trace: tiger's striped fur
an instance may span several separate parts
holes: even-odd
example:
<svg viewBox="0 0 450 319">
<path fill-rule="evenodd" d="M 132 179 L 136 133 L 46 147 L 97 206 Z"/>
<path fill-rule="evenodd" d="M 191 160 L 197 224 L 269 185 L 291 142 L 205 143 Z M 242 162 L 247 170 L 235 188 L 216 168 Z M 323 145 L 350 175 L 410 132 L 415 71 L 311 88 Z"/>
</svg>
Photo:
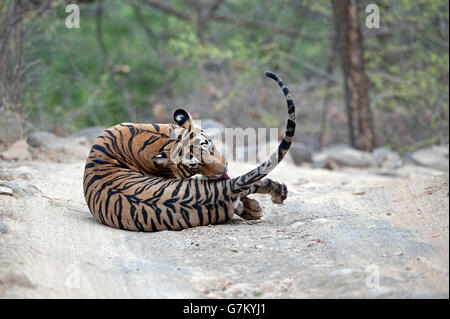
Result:
<svg viewBox="0 0 450 319">
<path fill-rule="evenodd" d="M 208 165 L 195 161 L 197 165 L 209 166 L 207 173 L 201 172 L 205 177 L 209 174 L 211 178 L 203 179 L 185 178 L 194 174 L 196 170 L 190 170 L 191 162 L 187 166 L 184 161 L 164 161 L 167 156 L 166 151 L 170 152 L 175 148 L 176 142 L 187 143 L 189 151 L 188 161 L 195 158 L 195 149 L 189 141 L 192 137 L 191 119 L 182 110 L 174 117 L 180 126 L 168 124 L 120 124 L 107 130 L 96 139 L 86 162 L 84 177 L 84 193 L 87 204 L 95 219 L 108 226 L 127 230 L 140 231 L 179 230 L 191 227 L 227 222 L 236 213 L 245 218 L 253 218 L 251 207 L 258 216 L 259 205 L 245 196 L 255 193 L 271 194 L 273 203 L 282 203 L 287 195 L 286 186 L 268 179 L 262 179 L 281 161 L 291 145 L 295 130 L 295 107 L 288 89 L 277 75 L 267 71 L 265 75 L 278 82 L 286 97 L 289 116 L 285 135 L 277 150 L 268 160 L 244 175 L 231 179 L 214 179 L 226 171 L 226 163 L 221 155 L 210 153 L 219 158 Z M 155 152 L 145 152 L 150 145 Z M 180 175 L 179 169 L 187 171 Z M 163 160 L 163 166 L 160 166 L 159 160 Z M 244 205 L 251 208 L 244 210 Z M 200 168 L 196 167 L 198 173 Z"/>
</svg>

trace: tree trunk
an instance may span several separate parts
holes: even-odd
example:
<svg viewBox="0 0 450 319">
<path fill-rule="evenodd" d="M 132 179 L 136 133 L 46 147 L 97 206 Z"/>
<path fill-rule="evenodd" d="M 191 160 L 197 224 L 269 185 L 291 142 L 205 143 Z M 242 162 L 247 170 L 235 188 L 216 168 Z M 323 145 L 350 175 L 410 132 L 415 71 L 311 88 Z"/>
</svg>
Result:
<svg viewBox="0 0 450 319">
<path fill-rule="evenodd" d="M 350 135 L 350 142 L 352 146 L 360 150 L 371 151 L 374 146 L 374 140 L 373 123 L 368 92 L 369 82 L 365 72 L 363 57 L 363 38 L 358 19 L 358 5 L 356 0 L 332 0 L 333 6 L 338 44 L 343 69 L 345 88 L 345 94 Z"/>
</svg>

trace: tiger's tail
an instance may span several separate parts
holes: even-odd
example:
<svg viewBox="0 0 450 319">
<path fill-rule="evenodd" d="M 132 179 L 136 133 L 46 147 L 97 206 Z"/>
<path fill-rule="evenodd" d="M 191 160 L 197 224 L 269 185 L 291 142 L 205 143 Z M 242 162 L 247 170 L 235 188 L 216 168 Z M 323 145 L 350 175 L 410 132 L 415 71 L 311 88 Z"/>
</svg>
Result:
<svg viewBox="0 0 450 319">
<path fill-rule="evenodd" d="M 282 89 L 287 101 L 288 119 L 285 134 L 278 147 L 277 151 L 273 153 L 269 159 L 261 164 L 259 166 L 247 173 L 238 177 L 231 179 L 232 188 L 235 192 L 247 189 L 254 183 L 262 179 L 273 170 L 284 157 L 291 145 L 295 131 L 296 126 L 295 117 L 295 106 L 288 88 L 280 78 L 279 76 L 274 73 L 267 71 L 264 75 L 276 81 Z"/>
</svg>

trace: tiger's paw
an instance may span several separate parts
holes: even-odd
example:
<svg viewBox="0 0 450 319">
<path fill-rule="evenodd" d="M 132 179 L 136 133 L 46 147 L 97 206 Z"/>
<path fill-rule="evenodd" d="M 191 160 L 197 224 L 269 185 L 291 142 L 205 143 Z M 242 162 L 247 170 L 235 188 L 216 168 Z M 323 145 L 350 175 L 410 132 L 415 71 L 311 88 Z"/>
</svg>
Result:
<svg viewBox="0 0 450 319">
<path fill-rule="evenodd" d="M 245 198 L 242 198 L 243 207 L 243 211 L 241 212 L 240 217 L 246 220 L 257 220 L 261 218 L 262 214 L 262 210 L 259 204 L 259 202 L 253 199 L 247 197 L 243 197 Z"/>
<path fill-rule="evenodd" d="M 287 187 L 285 184 L 281 184 L 276 182 L 275 181 L 273 187 L 270 192 L 272 203 L 277 204 L 282 204 L 287 197 L 288 191 L 287 192 Z"/>
</svg>

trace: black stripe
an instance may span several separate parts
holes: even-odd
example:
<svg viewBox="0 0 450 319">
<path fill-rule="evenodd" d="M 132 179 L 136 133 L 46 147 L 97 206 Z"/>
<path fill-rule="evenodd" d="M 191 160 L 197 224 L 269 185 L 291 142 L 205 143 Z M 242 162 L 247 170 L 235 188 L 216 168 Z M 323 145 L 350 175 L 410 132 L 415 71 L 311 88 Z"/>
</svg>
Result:
<svg viewBox="0 0 450 319">
<path fill-rule="evenodd" d="M 285 135 L 289 137 L 293 137 L 295 133 L 295 131 L 296 123 L 293 121 L 289 119 L 287 123 L 287 126 Z"/>
</svg>

